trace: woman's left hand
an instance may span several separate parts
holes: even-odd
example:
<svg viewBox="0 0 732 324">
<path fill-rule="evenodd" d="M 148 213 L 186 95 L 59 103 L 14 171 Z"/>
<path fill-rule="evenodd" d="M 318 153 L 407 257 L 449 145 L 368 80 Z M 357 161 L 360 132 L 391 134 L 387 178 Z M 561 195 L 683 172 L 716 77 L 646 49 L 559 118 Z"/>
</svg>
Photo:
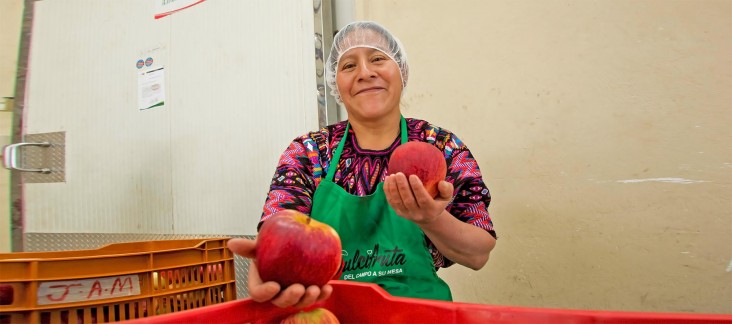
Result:
<svg viewBox="0 0 732 324">
<path fill-rule="evenodd" d="M 442 180 L 438 185 L 439 195 L 434 198 L 428 193 L 420 179 L 415 174 L 408 178 L 401 172 L 395 174 L 387 176 L 384 182 L 384 191 L 388 202 L 398 215 L 404 218 L 412 221 L 420 225 L 425 225 L 430 223 L 437 219 L 439 215 L 443 212 L 452 198 L 454 188 L 452 184 Z"/>
</svg>

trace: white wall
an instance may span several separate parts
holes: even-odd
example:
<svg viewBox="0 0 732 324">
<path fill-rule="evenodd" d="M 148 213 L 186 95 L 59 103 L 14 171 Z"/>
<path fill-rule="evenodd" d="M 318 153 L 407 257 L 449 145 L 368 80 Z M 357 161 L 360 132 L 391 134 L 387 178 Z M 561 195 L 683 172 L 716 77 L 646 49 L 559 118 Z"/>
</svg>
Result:
<svg viewBox="0 0 732 324">
<path fill-rule="evenodd" d="M 80 0 L 36 1 L 23 128 L 23 134 L 65 132 L 65 182 L 23 184 L 25 233 L 105 233 L 254 235 L 278 157 L 294 137 L 317 127 L 317 97 L 312 1 L 268 0 L 246 1 L 230 0 L 206 1 L 161 19 L 154 19 L 154 3 L 146 0 L 101 2 Z M 164 67 L 165 102 L 163 106 L 140 111 L 138 105 L 138 74 Z M 138 69 L 135 63 L 149 57 L 155 62 L 150 66 Z"/>
</svg>

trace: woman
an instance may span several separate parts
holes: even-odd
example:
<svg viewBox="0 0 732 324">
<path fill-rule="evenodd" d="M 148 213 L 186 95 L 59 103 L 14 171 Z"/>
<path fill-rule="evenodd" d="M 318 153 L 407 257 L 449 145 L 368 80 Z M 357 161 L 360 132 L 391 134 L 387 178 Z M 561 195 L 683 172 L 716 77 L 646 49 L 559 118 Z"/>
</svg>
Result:
<svg viewBox="0 0 732 324">
<path fill-rule="evenodd" d="M 393 295 L 444 300 L 452 300 L 449 288 L 436 274 L 436 269 L 457 263 L 476 270 L 482 268 L 495 244 L 495 234 L 487 209 L 491 197 L 483 182 L 477 163 L 463 143 L 450 132 L 421 120 L 403 118 L 400 111 L 400 101 L 409 73 L 405 52 L 398 40 L 380 25 L 372 22 L 355 22 L 340 30 L 335 37 L 326 68 L 326 79 L 337 102 L 345 107 L 349 119 L 295 139 L 282 155 L 265 204 L 262 221 L 282 209 L 296 209 L 330 225 L 338 231 L 342 241 L 345 266 L 342 278 L 377 283 Z M 438 183 L 439 195 L 433 199 L 416 176 L 407 177 L 401 173 L 388 176 L 388 158 L 398 145 L 408 141 L 424 141 L 432 144 L 444 152 L 448 167 L 447 179 Z M 269 301 L 280 307 L 305 307 L 328 297 L 332 291 L 331 285 L 305 287 L 299 284 L 292 285 L 283 290 L 276 282 L 262 282 L 252 262 L 248 282 L 250 296 L 257 301 Z M 228 247 L 237 254 L 253 258 L 254 240 L 231 239 Z M 400 262 L 348 262 L 358 255 L 378 256 L 380 261 L 389 258 Z"/>
</svg>

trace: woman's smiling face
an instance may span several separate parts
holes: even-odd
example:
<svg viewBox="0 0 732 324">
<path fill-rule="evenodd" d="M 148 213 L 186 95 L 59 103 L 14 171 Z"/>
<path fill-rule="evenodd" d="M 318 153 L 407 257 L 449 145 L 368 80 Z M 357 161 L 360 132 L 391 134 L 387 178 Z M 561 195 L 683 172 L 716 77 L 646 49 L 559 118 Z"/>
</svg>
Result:
<svg viewBox="0 0 732 324">
<path fill-rule="evenodd" d="M 403 86 L 399 67 L 395 61 L 378 49 L 367 47 L 355 47 L 343 54 L 339 60 L 336 75 L 336 81 L 341 99 L 348 113 L 350 118 L 357 118 L 363 121 L 377 119 L 395 113 L 399 114 L 399 105 Z"/>
</svg>

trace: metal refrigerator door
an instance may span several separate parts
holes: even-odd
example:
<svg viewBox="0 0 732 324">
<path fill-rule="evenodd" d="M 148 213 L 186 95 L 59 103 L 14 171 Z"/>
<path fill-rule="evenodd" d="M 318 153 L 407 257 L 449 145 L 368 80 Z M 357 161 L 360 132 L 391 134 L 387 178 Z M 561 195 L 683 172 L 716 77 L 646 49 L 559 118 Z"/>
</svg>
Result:
<svg viewBox="0 0 732 324">
<path fill-rule="evenodd" d="M 64 134 L 63 179 L 55 182 L 24 181 L 14 192 L 20 216 L 15 225 L 22 225 L 23 235 L 68 234 L 66 247 L 73 248 L 74 234 L 202 234 L 241 235 L 254 234 L 264 198 L 279 155 L 294 137 L 318 126 L 317 93 L 314 62 L 312 1 L 208 1 L 160 19 L 153 19 L 152 5 L 146 0 L 101 2 L 95 0 L 35 1 L 21 132 L 25 138 L 43 134 Z M 141 110 L 138 103 L 140 72 L 163 67 L 165 88 L 163 105 Z M 149 57 L 152 63 L 138 69 L 137 60 L 146 62 Z"/>
</svg>

